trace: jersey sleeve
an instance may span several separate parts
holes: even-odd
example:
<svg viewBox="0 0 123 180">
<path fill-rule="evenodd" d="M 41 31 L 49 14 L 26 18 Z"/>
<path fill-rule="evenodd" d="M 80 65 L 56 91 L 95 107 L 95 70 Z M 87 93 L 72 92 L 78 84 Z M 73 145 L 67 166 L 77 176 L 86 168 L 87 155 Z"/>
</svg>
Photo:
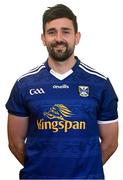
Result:
<svg viewBox="0 0 123 180">
<path fill-rule="evenodd" d="M 28 117 L 29 115 L 29 114 L 24 102 L 24 97 L 22 93 L 22 89 L 19 83 L 19 81 L 16 81 L 15 85 L 14 85 L 10 94 L 10 96 L 6 104 L 6 107 L 9 113 L 15 115 L 23 117 Z"/>
<path fill-rule="evenodd" d="M 117 106 L 118 99 L 116 94 L 109 79 L 107 79 L 106 82 L 104 89 L 102 94 L 100 107 L 98 120 L 98 124 L 106 124 L 114 122 L 116 122 L 118 117 Z"/>
</svg>

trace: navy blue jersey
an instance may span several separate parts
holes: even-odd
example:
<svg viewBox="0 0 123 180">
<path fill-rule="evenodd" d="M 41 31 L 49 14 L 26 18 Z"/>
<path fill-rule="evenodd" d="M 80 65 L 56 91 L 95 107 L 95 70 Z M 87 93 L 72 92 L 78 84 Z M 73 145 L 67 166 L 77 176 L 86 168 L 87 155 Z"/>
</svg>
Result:
<svg viewBox="0 0 123 180">
<path fill-rule="evenodd" d="M 76 57 L 76 63 L 72 69 L 62 75 L 55 72 L 49 67 L 47 61 L 42 65 L 34 69 L 17 80 L 13 88 L 6 106 L 10 114 L 23 117 L 29 117 L 29 125 L 27 134 L 25 154 L 25 160 L 24 167 L 20 172 L 20 179 L 104 179 L 101 150 L 99 139 L 99 130 L 98 128 L 99 124 L 105 124 L 117 121 L 117 97 L 111 84 L 108 78 L 97 72 L 95 70 L 84 64 Z"/>
</svg>

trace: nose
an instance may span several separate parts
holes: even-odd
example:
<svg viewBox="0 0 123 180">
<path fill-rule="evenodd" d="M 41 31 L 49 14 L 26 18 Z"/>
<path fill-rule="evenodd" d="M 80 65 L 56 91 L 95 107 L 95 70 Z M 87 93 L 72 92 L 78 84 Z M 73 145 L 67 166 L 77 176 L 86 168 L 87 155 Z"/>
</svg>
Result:
<svg viewBox="0 0 123 180">
<path fill-rule="evenodd" d="M 56 41 L 60 42 L 63 38 L 62 33 L 63 32 L 58 32 L 56 36 Z"/>
</svg>

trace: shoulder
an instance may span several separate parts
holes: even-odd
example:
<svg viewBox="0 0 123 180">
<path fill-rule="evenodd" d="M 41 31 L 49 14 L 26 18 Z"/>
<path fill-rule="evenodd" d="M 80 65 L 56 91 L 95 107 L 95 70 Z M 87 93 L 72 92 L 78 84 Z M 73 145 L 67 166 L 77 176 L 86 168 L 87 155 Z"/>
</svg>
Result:
<svg viewBox="0 0 123 180">
<path fill-rule="evenodd" d="M 43 71 L 46 67 L 45 64 L 42 64 L 30 70 L 26 73 L 21 76 L 17 79 L 18 82 L 22 82 L 30 80 L 32 80 L 38 77 L 39 74 L 43 72 Z"/>
<path fill-rule="evenodd" d="M 79 65 L 80 71 L 81 71 L 86 75 L 91 78 L 95 80 L 98 80 L 107 81 L 108 77 L 107 77 L 101 73 L 97 71 L 93 68 L 84 63 L 80 61 Z"/>
</svg>

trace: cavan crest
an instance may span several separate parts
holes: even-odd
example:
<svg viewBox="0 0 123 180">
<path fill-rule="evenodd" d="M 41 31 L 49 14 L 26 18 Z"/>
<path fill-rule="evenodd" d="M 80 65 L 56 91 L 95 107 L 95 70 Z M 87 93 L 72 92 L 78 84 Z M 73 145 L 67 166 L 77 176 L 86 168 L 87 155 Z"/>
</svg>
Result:
<svg viewBox="0 0 123 180">
<path fill-rule="evenodd" d="M 88 97 L 89 95 L 89 87 L 87 86 L 78 86 L 79 95 L 83 97 Z"/>
</svg>

